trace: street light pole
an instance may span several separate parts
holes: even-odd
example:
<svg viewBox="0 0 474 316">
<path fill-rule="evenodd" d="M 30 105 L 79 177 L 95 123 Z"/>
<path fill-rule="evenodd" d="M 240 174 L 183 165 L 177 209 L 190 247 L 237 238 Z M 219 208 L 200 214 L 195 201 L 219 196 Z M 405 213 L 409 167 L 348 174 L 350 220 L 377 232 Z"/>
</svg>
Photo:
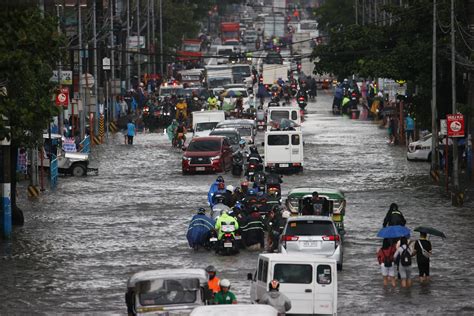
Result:
<svg viewBox="0 0 474 316">
<path fill-rule="evenodd" d="M 162 13 L 163 9 L 162 8 L 162 0 L 159 0 L 160 12 L 159 19 L 160 17 L 160 65 L 161 77 L 165 76 L 164 75 L 164 71 L 163 54 L 163 32 Z"/>
<path fill-rule="evenodd" d="M 95 106 L 94 123 L 94 127 L 89 127 L 95 132 L 92 134 L 98 135 L 98 115 L 99 111 L 98 106 L 98 85 L 99 81 L 98 74 L 98 62 L 97 37 L 96 14 L 96 0 L 94 0 L 93 3 L 93 52 L 94 74 L 95 82 L 94 86 Z"/>
<path fill-rule="evenodd" d="M 137 64 L 137 68 L 138 84 L 141 82 L 141 65 L 140 61 L 141 57 L 140 50 L 140 6 L 140 0 L 137 0 L 136 10 L 137 24 L 137 50 L 138 52 L 136 60 Z"/>
<path fill-rule="evenodd" d="M 113 1 L 109 1 L 110 17 L 110 46 L 111 58 L 110 62 L 111 70 L 111 86 L 110 97 L 109 110 L 111 113 L 111 121 L 115 121 L 115 111 L 114 100 L 115 78 L 115 69 L 114 42 L 114 31 L 113 33 L 114 24 L 113 17 L 114 19 L 113 8 Z"/>
<path fill-rule="evenodd" d="M 81 1 L 77 0 L 78 12 L 78 33 L 79 55 L 79 72 L 78 97 L 79 95 L 78 102 L 78 116 L 79 118 L 81 138 L 85 137 L 85 122 L 84 107 L 84 103 L 81 110 L 79 106 L 82 102 L 83 89 L 82 85 L 83 63 L 82 59 L 83 55 L 82 32 L 82 24 L 81 5 Z M 72 120 L 74 123 L 75 118 L 72 116 Z M 76 135 L 71 135 L 74 137 Z"/>
<path fill-rule="evenodd" d="M 129 91 L 130 87 L 131 67 L 129 49 L 130 49 L 129 45 L 130 33 L 130 0 L 127 0 L 127 28 L 126 33 L 127 31 L 126 48 L 126 87 Z"/>
</svg>

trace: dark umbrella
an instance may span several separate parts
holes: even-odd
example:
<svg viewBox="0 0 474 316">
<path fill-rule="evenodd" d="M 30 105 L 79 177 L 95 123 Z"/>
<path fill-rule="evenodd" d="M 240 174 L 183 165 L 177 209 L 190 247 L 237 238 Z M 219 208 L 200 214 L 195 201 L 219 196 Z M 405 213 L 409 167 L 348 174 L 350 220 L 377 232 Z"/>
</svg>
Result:
<svg viewBox="0 0 474 316">
<path fill-rule="evenodd" d="M 394 226 L 389 226 L 382 229 L 378 232 L 377 237 L 386 238 L 392 238 L 409 237 L 410 235 L 410 230 L 404 226 L 396 225 Z"/>
<path fill-rule="evenodd" d="M 436 236 L 443 238 L 446 238 L 446 235 L 442 232 L 436 229 L 430 227 L 420 226 L 413 230 L 422 233 L 424 233 Z"/>
</svg>

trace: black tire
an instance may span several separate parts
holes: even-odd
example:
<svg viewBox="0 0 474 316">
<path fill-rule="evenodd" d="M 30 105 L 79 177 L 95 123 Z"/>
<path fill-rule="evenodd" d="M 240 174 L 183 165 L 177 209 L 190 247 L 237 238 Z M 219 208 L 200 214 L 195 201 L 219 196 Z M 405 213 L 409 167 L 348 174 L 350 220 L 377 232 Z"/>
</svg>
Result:
<svg viewBox="0 0 474 316">
<path fill-rule="evenodd" d="M 72 175 L 76 177 L 81 177 L 86 175 L 87 170 L 85 166 L 81 164 L 75 164 L 72 166 L 71 173 Z"/>
<path fill-rule="evenodd" d="M 343 264 L 341 263 L 339 264 L 338 262 L 337 267 L 337 271 L 342 271 L 343 269 Z"/>
</svg>

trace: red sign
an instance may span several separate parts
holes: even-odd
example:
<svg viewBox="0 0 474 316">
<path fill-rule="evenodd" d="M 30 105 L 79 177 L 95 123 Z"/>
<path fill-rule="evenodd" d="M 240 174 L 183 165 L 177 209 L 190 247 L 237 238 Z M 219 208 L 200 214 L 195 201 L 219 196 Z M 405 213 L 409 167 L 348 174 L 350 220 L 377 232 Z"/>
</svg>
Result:
<svg viewBox="0 0 474 316">
<path fill-rule="evenodd" d="M 461 114 L 448 114 L 447 117 L 447 136 L 450 137 L 464 137 L 464 130 L 465 126 L 464 121 L 464 116 Z"/>
<path fill-rule="evenodd" d="M 63 106 L 61 107 L 67 108 L 69 104 L 69 89 L 67 88 L 62 88 L 56 96 L 56 105 L 59 106 Z"/>
</svg>

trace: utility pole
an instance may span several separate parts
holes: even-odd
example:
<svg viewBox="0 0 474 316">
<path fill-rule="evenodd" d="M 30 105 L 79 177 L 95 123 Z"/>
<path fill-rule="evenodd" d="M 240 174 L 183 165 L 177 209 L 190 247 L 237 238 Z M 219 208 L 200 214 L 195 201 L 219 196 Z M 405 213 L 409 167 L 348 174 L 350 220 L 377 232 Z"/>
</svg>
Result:
<svg viewBox="0 0 474 316">
<path fill-rule="evenodd" d="M 0 173 L 0 198 L 1 196 L 0 205 L 0 230 L 4 239 L 10 239 L 12 230 L 12 219 L 11 196 L 11 170 L 10 161 L 11 157 L 10 148 L 10 141 L 6 137 L 0 140 L 0 168 L 2 169 L 2 173 Z M 7 118 L 0 114 L 0 118 L 8 125 Z M 5 127 L 9 129 L 9 125 Z"/>
<path fill-rule="evenodd" d="M 60 135 L 63 135 L 63 124 L 64 118 L 63 120 L 64 111 L 63 106 L 59 107 L 58 120 L 58 130 Z M 58 64 L 58 68 L 57 72 L 58 76 L 58 83 L 59 89 L 61 89 L 62 71 L 62 63 L 61 59 L 59 59 Z M 58 21 L 57 28 L 58 34 L 62 33 L 61 32 L 60 21 L 60 13 L 59 4 L 56 4 L 56 12 Z"/>
<path fill-rule="evenodd" d="M 432 130 L 431 163 L 431 171 L 437 172 L 439 165 L 438 136 L 437 107 L 437 63 L 436 65 L 437 57 L 437 0 L 433 0 L 433 24 L 432 55 L 432 100 L 431 104 L 432 118 Z"/>
<path fill-rule="evenodd" d="M 470 43 L 471 47 L 474 47 L 474 0 L 469 0 L 467 4 L 468 12 L 468 29 L 471 35 L 470 39 Z M 468 106 L 470 109 L 474 109 L 474 70 L 471 70 L 469 74 L 469 83 L 468 102 Z M 471 152 L 468 155 L 468 157 L 471 157 L 471 166 L 467 169 L 472 171 L 470 176 L 471 182 L 474 178 L 474 147 L 472 141 L 473 138 L 471 134 L 471 143 L 469 147 Z M 468 119 L 469 125 L 472 126 L 472 121 Z M 470 61 L 474 64 L 474 56 Z M 472 114 L 470 119 L 473 118 Z M 469 141 L 469 136 L 468 139 Z M 469 158 L 468 161 L 469 163 Z"/>
<path fill-rule="evenodd" d="M 152 39 L 152 54 L 151 58 L 152 62 L 152 68 L 153 74 L 156 74 L 156 54 L 155 49 L 156 51 L 155 39 L 156 41 L 155 32 L 155 18 L 156 20 L 155 13 L 155 0 L 151 0 L 152 2 L 151 12 L 152 18 L 151 22 L 152 24 L 152 31 L 151 35 Z"/>
<path fill-rule="evenodd" d="M 356 0 L 354 1 L 355 7 L 355 24 L 358 25 L 358 0 Z"/>
<path fill-rule="evenodd" d="M 160 12 L 159 19 L 160 17 L 160 68 L 162 78 L 164 75 L 164 71 L 163 54 L 163 33 L 162 14 L 162 10 L 163 12 L 162 5 L 162 0 L 159 0 Z"/>
<path fill-rule="evenodd" d="M 131 68 L 130 59 L 130 55 L 129 51 L 130 49 L 129 45 L 130 33 L 130 0 L 127 0 L 127 27 L 126 32 L 127 36 L 126 43 L 126 87 L 128 91 L 130 88 Z"/>
<path fill-rule="evenodd" d="M 78 12 L 78 32 L 79 54 L 79 79 L 78 90 L 79 88 L 78 94 L 79 96 L 78 101 L 78 105 L 82 104 L 82 110 L 79 106 L 80 112 L 78 109 L 78 115 L 80 123 L 80 132 L 81 138 L 85 138 L 85 116 L 84 105 L 82 102 L 83 90 L 82 84 L 83 64 L 82 58 L 83 58 L 82 30 L 82 24 L 81 5 L 81 1 L 77 0 Z M 74 122 L 74 116 L 73 119 Z"/>
<path fill-rule="evenodd" d="M 115 67 L 114 44 L 114 34 L 113 27 L 114 29 L 114 24 L 113 17 L 114 19 L 113 8 L 113 1 L 109 1 L 110 17 L 110 45 L 111 59 L 110 63 L 111 67 L 111 82 L 110 101 L 108 110 L 110 111 L 111 115 L 111 121 L 114 121 L 115 117 L 114 95 L 115 83 Z"/>
<path fill-rule="evenodd" d="M 150 26 L 150 1 L 152 0 L 147 0 L 147 41 L 146 45 L 147 57 L 147 72 L 149 76 L 151 72 L 151 66 L 150 43 L 150 37 L 151 33 Z"/>
<path fill-rule="evenodd" d="M 451 0 L 451 60 L 451 64 L 452 86 L 452 113 L 455 114 L 457 113 L 456 102 L 456 63 L 455 54 L 456 50 L 455 45 L 455 20 L 454 11 L 455 7 L 454 4 L 455 0 Z M 457 194 L 459 187 L 459 181 L 458 166 L 459 168 L 458 153 L 457 138 L 453 137 L 453 168 L 452 172 L 453 180 L 453 186 L 455 194 Z"/>
<path fill-rule="evenodd" d="M 137 64 L 137 68 L 138 84 L 141 82 L 141 63 L 140 44 L 140 0 L 137 0 L 136 10 L 137 24 L 137 41 L 138 45 L 137 50 L 138 52 L 136 60 Z"/>
<path fill-rule="evenodd" d="M 94 66 L 93 64 L 95 81 L 94 88 L 95 103 L 94 124 L 94 135 L 98 135 L 98 115 L 99 111 L 98 106 L 98 85 L 99 81 L 98 74 L 98 60 L 97 37 L 96 14 L 96 0 L 93 0 L 93 56 L 94 56 L 93 60 Z M 91 125 L 91 129 L 92 131 L 92 127 Z"/>
</svg>

